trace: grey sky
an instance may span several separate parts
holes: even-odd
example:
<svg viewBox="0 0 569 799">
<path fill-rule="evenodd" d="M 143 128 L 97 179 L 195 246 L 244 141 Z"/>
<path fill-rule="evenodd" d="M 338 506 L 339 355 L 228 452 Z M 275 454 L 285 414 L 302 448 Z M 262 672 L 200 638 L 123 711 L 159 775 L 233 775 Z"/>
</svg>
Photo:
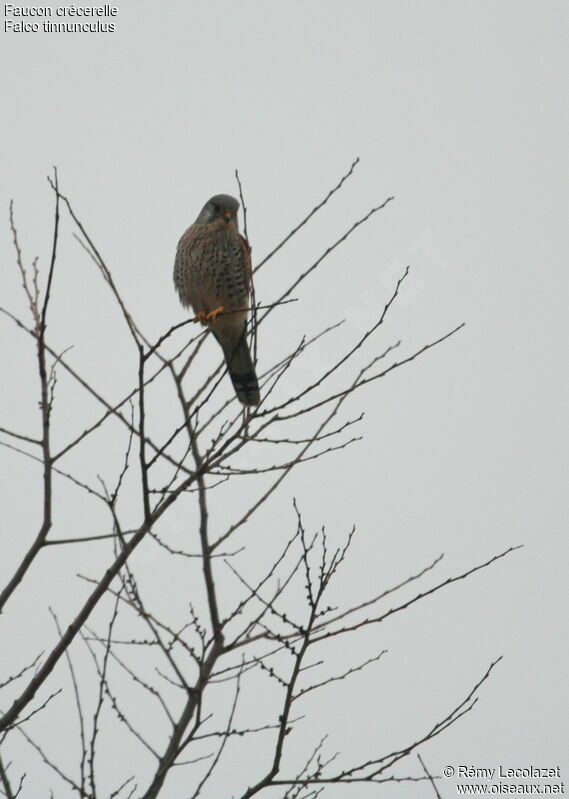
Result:
<svg viewBox="0 0 569 799">
<path fill-rule="evenodd" d="M 104 255 L 134 314 L 151 338 L 184 318 L 170 276 L 177 240 L 211 194 L 236 192 L 234 169 L 243 179 L 254 260 L 260 259 L 327 191 L 359 155 L 357 174 L 315 222 L 258 277 L 257 296 L 269 302 L 291 271 L 308 264 L 358 217 L 393 194 L 396 199 L 338 251 L 308 285 L 302 302 L 279 311 L 260 343 L 260 360 L 267 365 L 299 338 L 343 317 L 352 336 L 383 305 L 407 263 L 412 274 L 379 344 L 402 339 L 405 352 L 466 321 L 458 336 L 350 401 L 354 415 L 365 409 L 364 440 L 352 448 L 300 469 L 278 493 L 274 514 L 293 526 L 292 495 L 299 499 L 309 528 L 325 524 L 338 538 L 356 522 L 359 531 L 342 587 L 349 602 L 405 578 L 445 551 L 441 575 L 449 576 L 518 543 L 525 547 L 500 563 L 398 617 L 371 634 L 372 647 L 390 651 L 377 669 L 338 687 L 337 698 L 322 709 L 322 729 L 353 728 L 349 746 L 402 744 L 458 701 L 497 655 L 505 655 L 472 714 L 423 752 L 433 773 L 448 764 L 560 767 L 569 782 L 567 690 L 567 289 L 569 10 L 564 2 L 385 2 L 271 2 L 118 2 L 115 34 L 1 34 L 3 117 L 1 132 L 0 303 L 25 313 L 7 220 L 8 201 L 13 197 L 24 254 L 48 267 L 53 202 L 44 176 L 57 164 L 61 186 Z M 123 370 L 131 353 L 106 290 L 66 226 L 50 333 L 95 379 L 127 388 L 132 377 Z M 0 583 L 10 574 L 41 509 L 20 499 L 34 492 L 36 474 L 16 454 L 0 450 L 5 498 Z M 1 416 L 11 428 L 25 429 L 38 422 L 32 351 L 12 325 L 3 320 Z M 18 611 L 45 646 L 53 639 L 48 617 L 37 618 L 34 600 L 21 598 Z M 45 567 L 37 568 L 46 603 L 64 609 L 66 592 Z M 60 511 L 61 530 L 70 530 L 80 500 Z M 318 350 L 318 358 L 332 358 L 343 340 L 341 333 Z M 384 796 L 419 797 L 416 787 L 394 786 Z M 72 575 L 81 570 L 69 557 L 68 590 L 79 592 Z M 249 537 L 267 534 L 267 516 Z"/>
</svg>

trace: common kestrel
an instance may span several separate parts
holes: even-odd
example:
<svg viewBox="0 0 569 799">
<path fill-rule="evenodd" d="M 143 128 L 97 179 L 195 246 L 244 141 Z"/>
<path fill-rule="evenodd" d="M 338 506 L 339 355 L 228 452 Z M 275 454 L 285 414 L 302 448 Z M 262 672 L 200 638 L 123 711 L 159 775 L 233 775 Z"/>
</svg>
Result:
<svg viewBox="0 0 569 799">
<path fill-rule="evenodd" d="M 232 196 L 221 194 L 213 197 L 204 205 L 196 220 L 182 236 L 178 244 L 174 268 L 174 282 L 184 307 L 192 306 L 197 319 L 211 330 L 223 350 L 229 374 L 239 400 L 245 405 L 258 405 L 260 400 L 258 382 L 246 338 L 246 323 L 251 285 L 251 265 L 249 245 L 239 232 L 237 214 L 240 203 Z"/>
</svg>

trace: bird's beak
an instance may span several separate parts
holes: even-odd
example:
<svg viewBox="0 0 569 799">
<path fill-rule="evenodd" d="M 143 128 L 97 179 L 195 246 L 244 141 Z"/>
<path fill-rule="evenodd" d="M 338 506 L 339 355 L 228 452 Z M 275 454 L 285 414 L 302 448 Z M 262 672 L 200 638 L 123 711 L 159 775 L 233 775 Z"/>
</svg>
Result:
<svg viewBox="0 0 569 799">
<path fill-rule="evenodd" d="M 223 213 L 223 218 L 224 218 L 226 222 L 230 222 L 233 216 L 233 214 L 232 212 L 228 210 Z"/>
</svg>

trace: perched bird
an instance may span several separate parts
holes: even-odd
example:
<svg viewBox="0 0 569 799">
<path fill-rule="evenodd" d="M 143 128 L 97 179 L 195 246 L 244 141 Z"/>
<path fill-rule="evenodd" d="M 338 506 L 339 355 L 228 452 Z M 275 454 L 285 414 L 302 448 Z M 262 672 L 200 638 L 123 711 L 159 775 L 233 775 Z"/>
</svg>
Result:
<svg viewBox="0 0 569 799">
<path fill-rule="evenodd" d="M 228 195 L 221 194 L 213 197 L 204 205 L 196 220 L 182 236 L 178 244 L 174 268 L 174 282 L 184 307 L 192 306 L 198 320 L 212 331 L 223 351 L 228 371 L 238 398 L 245 405 L 257 405 L 260 401 L 258 382 L 246 337 L 246 323 L 251 285 L 251 262 L 249 244 L 239 233 L 237 215 L 240 202 Z"/>
</svg>

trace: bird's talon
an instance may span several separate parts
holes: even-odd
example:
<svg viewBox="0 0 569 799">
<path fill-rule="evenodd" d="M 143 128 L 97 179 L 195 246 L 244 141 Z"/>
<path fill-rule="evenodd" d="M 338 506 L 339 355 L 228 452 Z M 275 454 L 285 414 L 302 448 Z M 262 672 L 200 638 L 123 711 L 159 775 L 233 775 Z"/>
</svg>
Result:
<svg viewBox="0 0 569 799">
<path fill-rule="evenodd" d="M 205 312 L 203 311 L 199 311 L 195 316 L 193 320 L 194 323 L 201 322 L 201 323 L 205 323 L 207 316 Z"/>
<path fill-rule="evenodd" d="M 219 314 L 224 311 L 224 307 L 220 306 L 207 314 L 205 318 L 209 321 L 214 322 L 216 321 Z"/>
</svg>

